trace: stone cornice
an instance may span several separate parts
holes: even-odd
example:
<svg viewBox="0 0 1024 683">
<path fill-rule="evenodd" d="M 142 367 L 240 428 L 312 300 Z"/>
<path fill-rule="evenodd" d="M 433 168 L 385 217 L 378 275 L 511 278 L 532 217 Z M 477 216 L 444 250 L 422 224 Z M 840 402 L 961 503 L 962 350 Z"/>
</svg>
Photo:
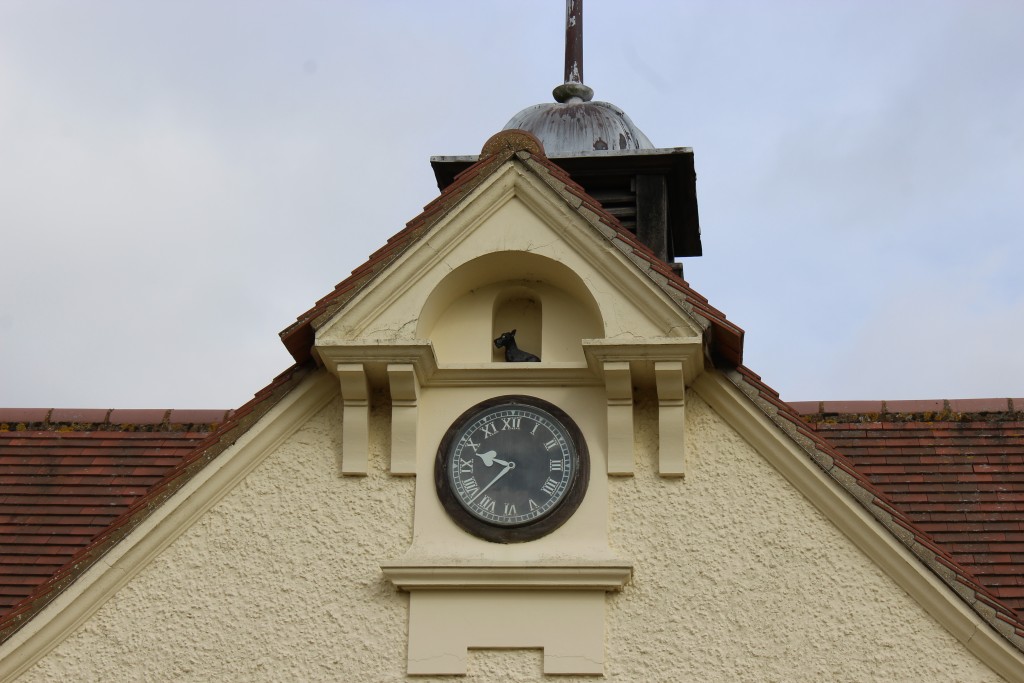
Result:
<svg viewBox="0 0 1024 683">
<path fill-rule="evenodd" d="M 421 562 L 398 560 L 380 565 L 384 576 L 401 590 L 480 589 L 528 589 L 591 590 L 618 591 L 631 579 L 632 565 L 623 561 L 547 563 L 503 562 L 488 562 L 471 563 L 437 560 Z"/>
</svg>

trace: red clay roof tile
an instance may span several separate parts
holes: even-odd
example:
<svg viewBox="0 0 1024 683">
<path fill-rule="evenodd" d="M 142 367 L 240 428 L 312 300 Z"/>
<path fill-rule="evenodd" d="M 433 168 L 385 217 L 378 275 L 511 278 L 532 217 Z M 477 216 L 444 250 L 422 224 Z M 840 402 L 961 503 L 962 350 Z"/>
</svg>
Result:
<svg viewBox="0 0 1024 683">
<path fill-rule="evenodd" d="M 836 480 L 862 502 L 866 499 L 855 490 L 870 494 L 871 504 L 864 506 L 884 525 L 894 524 L 913 535 L 909 541 L 896 534 L 926 565 L 937 564 L 953 572 L 957 584 L 969 587 L 977 600 L 995 609 L 998 619 L 1014 626 L 1016 648 L 1024 650 L 1024 591 L 1019 591 L 1024 574 L 1024 498 L 1020 493 L 1024 479 L 1024 463 L 1016 464 L 1024 455 L 1024 414 L 1005 411 L 1014 402 L 908 401 L 806 402 L 793 406 L 772 399 L 772 393 L 754 373 L 742 367 L 727 375 L 734 383 L 752 386 L 764 402 L 761 409 L 781 427 L 811 438 L 811 457 L 831 473 L 819 458 L 821 452 L 830 456 L 833 465 L 853 477 L 853 482 Z M 953 412 L 952 407 L 998 407 L 1000 412 L 986 413 Z M 853 408 L 864 412 L 835 413 L 836 409 Z M 977 610 L 982 618 L 992 623 L 990 614 Z M 908 407 L 924 410 L 918 413 L 907 412 Z M 948 577 L 936 571 L 941 579 L 948 582 Z"/>
<path fill-rule="evenodd" d="M 827 440 L 900 511 L 981 584 L 990 593 L 1019 616 L 1024 612 L 1024 595 L 1014 589 L 1024 584 L 1024 427 L 1021 414 L 1009 412 L 1009 399 L 824 403 L 825 411 L 804 415 L 812 429 Z M 837 412 L 843 408 L 867 408 L 867 412 Z"/>
<path fill-rule="evenodd" d="M 306 368 L 296 365 L 281 374 L 238 411 L 211 410 L 154 410 L 0 409 L 0 641 L 8 638 L 70 580 L 79 575 L 171 493 L 232 443 L 228 435 L 238 431 L 246 415 L 251 422 L 261 416 L 305 376 Z"/>
<path fill-rule="evenodd" d="M 103 409 L 52 409 L 50 416 L 50 420 L 54 422 L 67 423 L 104 423 L 110 411 Z"/>
<path fill-rule="evenodd" d="M 215 425 L 225 422 L 230 416 L 233 411 L 217 410 L 171 410 L 166 419 L 169 424 L 204 424 Z"/>
<path fill-rule="evenodd" d="M 17 424 L 22 423 L 29 423 L 42 422 L 46 421 L 50 413 L 51 409 L 29 408 L 8 408 L 6 409 L 0 409 L 0 421 Z"/>
<path fill-rule="evenodd" d="M 1001 412 L 1013 410 L 1010 404 L 1010 399 L 958 399 L 949 401 L 951 411 L 957 413 L 988 412 Z M 1024 408 L 1024 400 L 1020 405 Z"/>
<path fill-rule="evenodd" d="M 133 503 L 145 495 L 152 484 L 190 453 L 206 434 L 186 431 L 164 433 L 159 440 L 135 438 L 141 434 L 129 432 L 93 431 L 0 431 L 0 534 L 0 621 L 4 611 L 29 597 L 35 589 L 51 578 L 54 569 L 66 563 Z M 68 417 L 78 423 L 105 419 L 107 411 L 55 411 L 49 416 Z M 0 421 L 18 416 L 12 411 L 0 411 Z M 146 475 L 141 476 L 136 472 L 139 463 L 146 463 Z M 51 428 L 62 428 L 60 422 L 51 422 Z M 162 444 L 154 454 L 153 443 Z M 153 425 L 152 419 L 142 424 Z"/>
<path fill-rule="evenodd" d="M 149 425 L 162 423 L 166 418 L 168 411 L 164 410 L 154 410 L 150 409 L 132 410 L 115 409 L 110 411 L 108 419 L 111 424 L 122 424 Z"/>
</svg>

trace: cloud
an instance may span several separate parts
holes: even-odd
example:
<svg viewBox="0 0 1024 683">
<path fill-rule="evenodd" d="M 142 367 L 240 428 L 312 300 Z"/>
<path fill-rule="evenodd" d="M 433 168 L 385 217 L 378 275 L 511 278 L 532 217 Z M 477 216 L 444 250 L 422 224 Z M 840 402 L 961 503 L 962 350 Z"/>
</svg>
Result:
<svg viewBox="0 0 1024 683">
<path fill-rule="evenodd" d="M 825 374 L 826 382 L 843 377 L 852 399 L 1021 397 L 1021 379 L 1024 375 L 1024 359 L 1015 351 L 1024 333 L 1024 283 L 1017 277 L 1017 287 L 1009 291 L 996 286 L 1000 272 L 1016 270 L 1007 254 L 984 263 L 974 263 L 942 273 L 941 277 L 908 271 L 905 281 L 896 284 L 889 296 L 874 305 L 872 314 L 829 365 Z M 832 395 L 820 394 L 812 398 L 831 399 Z"/>
<path fill-rule="evenodd" d="M 0 212 L 5 259 L 0 274 L 0 405 L 227 407 L 238 405 L 290 362 L 276 334 L 385 241 L 437 193 L 427 161 L 432 154 L 472 154 L 520 108 L 546 100 L 562 75 L 562 8 L 534 0 L 520 4 L 439 2 L 361 3 L 33 3 L 0 5 Z M 747 330 L 747 361 L 789 399 L 1002 394 L 1019 365 L 998 350 L 1020 335 L 1020 278 L 999 255 L 1023 253 L 1024 93 L 1017 85 L 1024 46 L 1016 35 L 1024 6 L 1014 2 L 830 3 L 791 0 L 774 4 L 642 2 L 623 14 L 621 2 L 588 3 L 585 71 L 599 98 L 617 103 L 658 145 L 695 147 L 705 256 L 685 264 L 690 282 Z M 929 374 L 953 328 L 964 359 L 961 370 Z"/>
</svg>

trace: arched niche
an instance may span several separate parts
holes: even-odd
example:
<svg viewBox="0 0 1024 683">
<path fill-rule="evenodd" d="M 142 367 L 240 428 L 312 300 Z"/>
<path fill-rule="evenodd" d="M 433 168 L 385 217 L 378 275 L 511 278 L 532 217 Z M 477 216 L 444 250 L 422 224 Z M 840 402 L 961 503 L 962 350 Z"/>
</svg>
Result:
<svg viewBox="0 0 1024 683">
<path fill-rule="evenodd" d="M 453 270 L 435 288 L 425 303 L 418 321 L 417 336 L 431 340 L 439 363 L 473 363 L 504 362 L 503 354 L 494 349 L 493 340 L 503 332 L 516 328 L 518 347 L 540 356 L 542 362 L 585 362 L 580 339 L 603 337 L 604 326 L 596 301 L 580 277 L 563 264 L 545 257 L 525 252 L 497 252 L 474 259 Z"/>
</svg>

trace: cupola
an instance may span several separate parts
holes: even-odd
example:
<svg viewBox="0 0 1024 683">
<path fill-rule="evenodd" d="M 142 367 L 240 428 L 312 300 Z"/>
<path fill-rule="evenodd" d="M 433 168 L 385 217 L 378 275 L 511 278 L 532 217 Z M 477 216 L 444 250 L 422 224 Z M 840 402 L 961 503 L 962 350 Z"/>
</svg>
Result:
<svg viewBox="0 0 1024 683">
<path fill-rule="evenodd" d="M 554 102 L 537 104 L 524 109 L 511 118 L 505 126 L 505 130 L 519 129 L 528 131 L 539 139 L 548 157 L 586 152 L 650 150 L 654 148 L 647 136 L 641 132 L 623 110 L 611 103 L 593 100 L 594 90 L 583 83 L 583 45 L 582 2 L 570 0 L 567 5 L 564 82 L 553 90 Z"/>
<path fill-rule="evenodd" d="M 594 90 L 583 83 L 583 47 L 582 0 L 567 0 L 564 82 L 553 89 L 554 101 L 533 105 L 521 110 L 504 125 L 505 130 L 520 129 L 531 133 L 542 143 L 546 156 L 562 168 L 626 228 L 634 233 L 661 258 L 681 273 L 682 265 L 674 260 L 681 257 L 702 255 L 696 197 L 693 151 L 688 147 L 656 148 L 623 110 L 612 103 L 593 100 Z M 478 156 L 436 156 L 430 160 L 440 189 L 447 187 L 458 173 L 477 161 Z"/>
</svg>

